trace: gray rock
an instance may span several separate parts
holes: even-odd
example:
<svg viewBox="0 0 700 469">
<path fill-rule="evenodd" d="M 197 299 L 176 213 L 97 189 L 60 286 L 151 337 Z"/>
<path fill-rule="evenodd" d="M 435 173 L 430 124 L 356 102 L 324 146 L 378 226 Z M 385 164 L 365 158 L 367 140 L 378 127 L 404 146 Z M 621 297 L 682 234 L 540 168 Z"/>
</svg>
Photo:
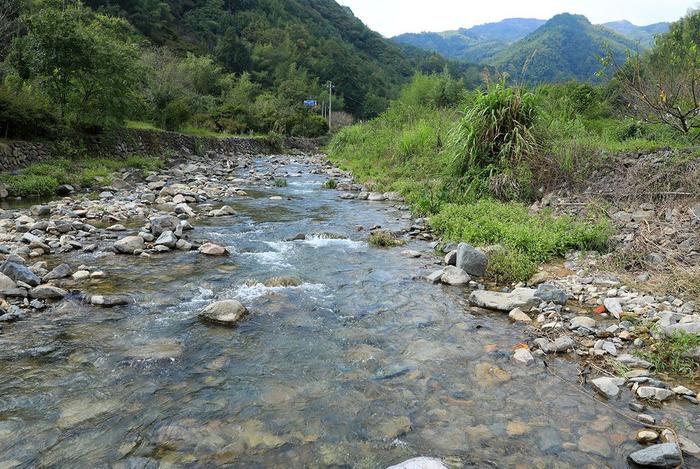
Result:
<svg viewBox="0 0 700 469">
<path fill-rule="evenodd" d="M 114 243 L 115 250 L 119 253 L 130 254 L 134 254 L 136 251 L 143 250 L 144 246 L 144 241 L 142 237 L 136 236 L 128 236 Z"/>
<path fill-rule="evenodd" d="M 456 266 L 457 260 L 457 251 L 456 250 L 452 251 L 451 251 L 445 255 L 444 260 L 445 265 L 454 266 Z"/>
<path fill-rule="evenodd" d="M 213 303 L 204 308 L 199 314 L 200 318 L 206 321 L 229 326 L 232 326 L 238 323 L 247 312 L 246 308 L 237 300 L 226 300 Z"/>
<path fill-rule="evenodd" d="M 673 467 L 678 466 L 681 462 L 681 454 L 678 445 L 674 443 L 665 443 L 651 446 L 630 454 L 629 459 L 637 465 L 648 467 Z"/>
<path fill-rule="evenodd" d="M 177 243 L 177 238 L 172 231 L 164 231 L 158 238 L 154 243 L 158 246 L 165 246 L 170 249 L 174 249 Z"/>
<path fill-rule="evenodd" d="M 641 368 L 648 369 L 652 367 L 651 363 L 647 361 L 628 354 L 624 354 L 617 357 L 616 358 L 619 362 L 631 368 Z"/>
<path fill-rule="evenodd" d="M 448 469 L 448 466 L 444 465 L 441 460 L 433 458 L 421 457 L 417 457 L 389 467 L 386 469 Z"/>
<path fill-rule="evenodd" d="M 46 216 L 50 215 L 51 211 L 50 207 L 47 205 L 35 205 L 31 207 L 30 208 L 30 212 L 31 212 L 33 216 Z"/>
<path fill-rule="evenodd" d="M 477 290 L 471 293 L 469 299 L 471 304 L 478 307 L 495 310 L 509 312 L 517 308 L 526 309 L 539 302 L 534 296 L 535 290 L 526 288 L 517 288 L 510 293 L 493 292 L 484 290 Z"/>
<path fill-rule="evenodd" d="M 684 322 L 670 325 L 664 328 L 664 332 L 667 336 L 671 336 L 677 331 L 682 331 L 686 333 L 700 336 L 700 320 L 696 320 L 694 321 Z"/>
<path fill-rule="evenodd" d="M 5 290 L 11 290 L 17 287 L 16 283 L 10 278 L 4 274 L 0 272 L 0 291 Z"/>
<path fill-rule="evenodd" d="M 675 393 L 669 389 L 659 388 L 648 386 L 640 386 L 637 390 L 637 396 L 642 399 L 648 399 L 660 401 L 664 401 L 676 396 Z"/>
<path fill-rule="evenodd" d="M 151 218 L 149 220 L 151 227 L 151 232 L 155 237 L 159 237 L 162 233 L 166 231 L 170 231 L 174 232 L 178 227 L 180 223 L 179 219 L 173 216 L 167 215 L 163 216 L 159 216 Z"/>
<path fill-rule="evenodd" d="M 443 274 L 443 270 L 439 270 L 431 273 L 425 276 L 425 279 L 429 282 L 435 284 L 440 283 Z"/>
<path fill-rule="evenodd" d="M 40 285 L 30 290 L 29 295 L 31 298 L 38 299 L 60 299 L 66 296 L 68 292 L 64 290 L 54 286 L 48 285 Z"/>
<path fill-rule="evenodd" d="M 594 330 L 596 325 L 596 320 L 590 317 L 584 316 L 578 316 L 571 319 L 571 323 L 570 328 L 575 329 L 582 327 L 590 330 Z"/>
<path fill-rule="evenodd" d="M 453 266 L 446 266 L 441 277 L 441 281 L 446 284 L 454 286 L 460 286 L 468 284 L 471 280 L 471 277 L 463 270 L 457 267 Z"/>
<path fill-rule="evenodd" d="M 483 252 L 466 243 L 460 243 L 457 250 L 456 267 L 460 268 L 470 275 L 481 277 L 485 276 L 488 265 L 488 258 Z"/>
<path fill-rule="evenodd" d="M 535 297 L 543 301 L 548 302 L 552 302 L 556 304 L 565 305 L 568 301 L 568 294 L 564 291 L 554 286 L 549 284 L 544 283 L 539 285 L 535 293 Z"/>
<path fill-rule="evenodd" d="M 70 265 L 63 263 L 65 264 L 61 264 L 52 270 L 46 275 L 42 278 L 46 281 L 65 278 L 70 276 L 74 273 Z"/>
<path fill-rule="evenodd" d="M 124 305 L 128 304 L 132 302 L 131 298 L 123 295 L 92 295 L 90 298 L 90 303 L 94 305 L 107 307 L 111 307 L 120 305 Z"/>
<path fill-rule="evenodd" d="M 596 390 L 602 395 L 608 398 L 613 398 L 617 397 L 620 391 L 619 387 L 624 385 L 625 380 L 621 378 L 605 377 L 601 377 L 592 380 L 591 383 Z"/>
<path fill-rule="evenodd" d="M 622 307 L 619 301 L 615 298 L 607 298 L 603 301 L 607 311 L 613 315 L 617 319 L 619 319 L 621 314 L 623 311 Z"/>
<path fill-rule="evenodd" d="M 22 282 L 33 287 L 37 286 L 41 283 L 41 279 L 28 268 L 24 265 L 17 262 L 13 262 L 8 260 L 0 266 L 0 272 L 4 274 L 15 282 Z"/>
<path fill-rule="evenodd" d="M 575 348 L 576 343 L 571 337 L 563 336 L 558 338 L 551 344 L 550 349 L 552 352 L 559 353 L 563 353 Z"/>
<path fill-rule="evenodd" d="M 73 186 L 66 184 L 58 186 L 58 187 L 56 191 L 56 194 L 60 196 L 67 196 L 73 193 L 75 190 Z"/>
</svg>

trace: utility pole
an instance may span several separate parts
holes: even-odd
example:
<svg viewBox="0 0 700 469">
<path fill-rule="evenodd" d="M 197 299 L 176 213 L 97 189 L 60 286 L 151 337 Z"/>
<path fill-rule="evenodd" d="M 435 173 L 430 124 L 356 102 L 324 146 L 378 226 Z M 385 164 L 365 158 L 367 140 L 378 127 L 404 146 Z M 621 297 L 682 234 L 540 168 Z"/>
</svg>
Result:
<svg viewBox="0 0 700 469">
<path fill-rule="evenodd" d="M 328 82 L 329 92 L 329 101 L 328 116 L 328 120 L 329 132 L 332 132 L 332 90 L 333 86 L 331 81 Z"/>
</svg>

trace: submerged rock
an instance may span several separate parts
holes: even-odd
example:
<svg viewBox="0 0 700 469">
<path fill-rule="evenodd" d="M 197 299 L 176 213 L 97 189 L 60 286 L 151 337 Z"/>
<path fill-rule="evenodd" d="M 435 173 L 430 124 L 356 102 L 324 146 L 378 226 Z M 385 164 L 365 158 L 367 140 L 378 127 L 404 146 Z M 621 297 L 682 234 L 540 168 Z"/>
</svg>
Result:
<svg viewBox="0 0 700 469">
<path fill-rule="evenodd" d="M 66 296 L 68 292 L 60 288 L 54 286 L 48 285 L 43 285 L 33 288 L 29 293 L 29 297 L 37 299 L 60 299 Z"/>
<path fill-rule="evenodd" d="M 223 325 L 232 326 L 238 323 L 247 312 L 247 310 L 238 300 L 225 300 L 210 304 L 199 313 L 199 317 L 204 320 L 210 322 Z"/>
<path fill-rule="evenodd" d="M 439 459 L 423 457 L 419 457 L 408 460 L 393 466 L 388 467 L 387 469 L 448 469 L 448 467 L 442 463 Z"/>
<path fill-rule="evenodd" d="M 637 465 L 648 467 L 674 467 L 680 464 L 681 460 L 681 454 L 677 444 L 673 443 L 667 443 L 663 444 L 657 444 L 630 454 L 629 459 Z"/>
</svg>

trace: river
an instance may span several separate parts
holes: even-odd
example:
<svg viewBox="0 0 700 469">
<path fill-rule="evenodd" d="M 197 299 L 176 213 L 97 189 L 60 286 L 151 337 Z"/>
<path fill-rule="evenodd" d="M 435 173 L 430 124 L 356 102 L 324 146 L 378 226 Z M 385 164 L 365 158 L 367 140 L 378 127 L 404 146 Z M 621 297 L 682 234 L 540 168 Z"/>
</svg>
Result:
<svg viewBox="0 0 700 469">
<path fill-rule="evenodd" d="M 611 408 L 577 390 L 577 362 L 562 357 L 549 360 L 551 368 L 571 381 L 567 385 L 539 364 L 526 368 L 511 361 L 513 348 L 525 339 L 524 326 L 511 324 L 506 315 L 469 309 L 463 289 L 432 285 L 420 278 L 436 266 L 427 242 L 410 242 L 405 248 L 381 249 L 367 246 L 367 230 L 375 225 L 398 230 L 412 224 L 393 204 L 340 199 L 337 192 L 320 187 L 327 178 L 311 161 L 299 160 L 284 167 L 289 174 L 287 187 L 244 186 L 251 197 L 227 200 L 239 214 L 196 224 L 196 236 L 229 246 L 232 256 L 212 259 L 193 253 L 172 253 L 148 259 L 108 254 L 73 254 L 66 258 L 72 265 L 86 264 L 105 271 L 109 280 L 95 286 L 93 292 L 129 294 L 135 304 L 105 310 L 69 298 L 40 314 L 7 326 L 0 337 L 0 467 L 111 467 L 130 468 L 235 466 L 240 467 L 340 467 L 381 468 L 417 456 L 439 457 L 454 467 L 542 468 L 627 467 L 626 456 L 640 447 L 633 439 L 638 426 L 629 424 L 611 409 L 626 410 L 622 402 L 610 402 Z M 251 312 L 237 328 L 212 326 L 198 320 L 197 311 L 214 300 L 238 298 Z M 680 404 L 667 405 L 663 414 L 688 425 L 695 418 Z M 405 249 L 421 250 L 423 257 L 414 260 L 401 253 Z M 270 170 L 267 158 L 254 160 L 258 171 Z M 284 241 L 297 233 L 306 233 L 306 241 Z M 288 279 L 265 286 L 275 276 L 295 279 L 290 287 Z"/>
</svg>

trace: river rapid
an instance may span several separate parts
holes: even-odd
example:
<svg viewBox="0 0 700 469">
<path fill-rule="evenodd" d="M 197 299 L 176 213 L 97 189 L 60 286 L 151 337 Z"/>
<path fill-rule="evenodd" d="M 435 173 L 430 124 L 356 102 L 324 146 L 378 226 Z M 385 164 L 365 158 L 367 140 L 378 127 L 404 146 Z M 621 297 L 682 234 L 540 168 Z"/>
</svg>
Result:
<svg viewBox="0 0 700 469">
<path fill-rule="evenodd" d="M 626 411 L 622 403 L 602 401 L 579 392 L 576 362 L 563 357 L 549 359 L 550 368 L 570 381 L 564 382 L 545 369 L 541 360 L 528 368 L 511 360 L 514 347 L 525 339 L 524 326 L 510 323 L 506 314 L 469 309 L 464 289 L 430 284 L 421 278 L 436 267 L 430 244 L 413 240 L 404 247 L 382 250 L 367 245 L 368 228 L 378 225 L 391 230 L 408 229 L 412 220 L 394 203 L 340 199 L 336 191 L 321 188 L 327 177 L 315 161 L 293 156 L 285 166 L 272 166 L 266 156 L 253 160 L 256 172 L 274 171 L 289 182 L 286 188 L 252 182 L 243 187 L 250 196 L 226 200 L 238 214 L 196 223 L 196 237 L 228 246 L 232 256 L 210 259 L 195 252 L 176 252 L 145 258 L 107 253 L 64 255 L 60 260 L 104 270 L 108 279 L 94 286 L 93 293 L 131 295 L 134 304 L 107 309 L 86 304 L 72 296 L 25 320 L 6 325 L 0 337 L 0 467 L 327 467 L 382 468 L 416 456 L 438 457 L 453 467 L 537 468 L 627 467 L 626 456 L 640 447 L 634 438 L 637 429 L 612 410 Z M 251 312 L 236 329 L 206 324 L 197 318 L 197 311 L 215 300 L 238 298 Z M 675 402 L 665 407 L 664 414 L 687 426 L 697 417 Z M 405 248 L 422 252 L 420 259 L 404 255 Z M 306 240 L 284 241 L 298 233 L 306 233 Z"/>
</svg>

